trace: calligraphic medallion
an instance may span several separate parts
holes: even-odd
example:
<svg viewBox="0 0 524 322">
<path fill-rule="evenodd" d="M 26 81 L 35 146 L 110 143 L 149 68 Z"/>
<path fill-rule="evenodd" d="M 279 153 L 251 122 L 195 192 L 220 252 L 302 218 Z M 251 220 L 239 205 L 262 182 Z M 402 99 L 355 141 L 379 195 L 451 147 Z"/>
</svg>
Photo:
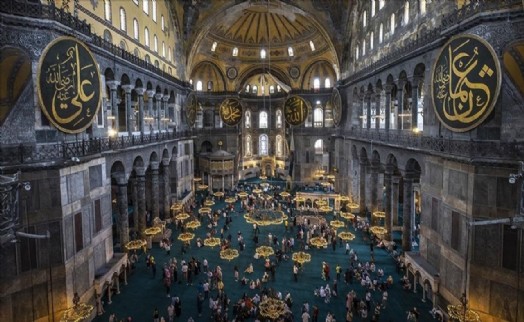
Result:
<svg viewBox="0 0 524 322">
<path fill-rule="evenodd" d="M 224 123 L 230 126 L 234 126 L 238 124 L 241 120 L 242 116 L 242 106 L 239 100 L 235 98 L 226 98 L 221 104 L 219 108 L 219 113 L 221 118 Z"/>
<path fill-rule="evenodd" d="M 490 45 L 479 36 L 463 34 L 452 38 L 444 46 L 438 56 L 433 68 L 431 80 L 433 103 L 436 115 L 444 126 L 453 132 L 465 132 L 473 129 L 480 125 L 491 113 L 496 103 L 501 84 L 501 70 L 497 56 Z"/>
<path fill-rule="evenodd" d="M 188 96 L 186 100 L 186 115 L 188 123 L 188 125 L 193 126 L 196 120 L 196 116 L 198 108 L 198 101 L 196 96 L 194 92 L 191 92 Z"/>
<path fill-rule="evenodd" d="M 329 102 L 332 108 L 333 118 L 333 122 L 335 126 L 339 125 L 342 118 L 342 102 L 340 93 L 338 89 L 333 87 L 333 91 Z"/>
<path fill-rule="evenodd" d="M 285 119 L 288 124 L 296 126 L 302 124 L 306 119 L 308 115 L 310 108 L 310 103 L 306 100 L 299 96 L 294 95 L 288 98 L 284 105 L 284 113 Z"/>
<path fill-rule="evenodd" d="M 59 37 L 51 42 L 45 49 L 40 59 L 37 74 L 37 89 L 39 104 L 42 111 L 51 123 L 60 131 L 73 134 L 82 132 L 91 125 L 100 108 L 102 88 L 98 66 L 91 52 L 85 44 L 72 37 Z"/>
</svg>

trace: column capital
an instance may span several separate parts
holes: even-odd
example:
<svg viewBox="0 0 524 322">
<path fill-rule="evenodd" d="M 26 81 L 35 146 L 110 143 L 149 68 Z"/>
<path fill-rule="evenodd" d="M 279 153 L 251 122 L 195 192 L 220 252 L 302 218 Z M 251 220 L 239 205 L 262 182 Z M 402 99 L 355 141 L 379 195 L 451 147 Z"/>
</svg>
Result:
<svg viewBox="0 0 524 322">
<path fill-rule="evenodd" d="M 135 172 L 138 177 L 144 177 L 145 175 L 146 170 L 145 167 L 141 166 L 136 166 L 138 167 L 134 167 Z"/>
<path fill-rule="evenodd" d="M 112 174 L 112 178 L 115 179 L 116 182 L 118 186 L 127 186 L 127 179 L 125 173 L 121 172 L 117 172 Z"/>
<path fill-rule="evenodd" d="M 168 95 L 164 95 L 162 98 L 163 101 L 166 102 L 170 99 L 170 96 Z"/>
<path fill-rule="evenodd" d="M 130 94 L 133 89 L 134 89 L 134 85 L 129 85 L 130 84 L 126 85 L 123 85 L 121 86 L 124 90 L 126 94 Z"/>
<path fill-rule="evenodd" d="M 162 161 L 161 160 L 163 166 L 169 166 L 170 162 L 170 159 L 168 158 L 163 158 Z"/>
<path fill-rule="evenodd" d="M 146 91 L 146 89 L 144 88 L 135 88 L 135 92 L 136 91 L 138 96 L 143 96 Z"/>
<path fill-rule="evenodd" d="M 153 90 L 147 90 L 146 93 L 150 99 L 151 98 L 155 95 L 156 92 Z"/>
<path fill-rule="evenodd" d="M 162 99 L 162 98 L 164 95 L 160 93 L 156 93 L 158 94 L 155 94 L 155 99 L 156 97 L 157 101 Z"/>
<path fill-rule="evenodd" d="M 394 84 L 388 84 L 384 85 L 384 90 L 386 94 L 391 94 L 392 89 L 394 88 Z"/>
<path fill-rule="evenodd" d="M 109 90 L 116 90 L 119 85 L 120 85 L 120 81 L 116 81 L 112 80 L 114 81 L 106 81 L 106 85 L 111 89 Z"/>
<path fill-rule="evenodd" d="M 151 170 L 156 171 L 160 170 L 159 169 L 159 162 L 157 161 L 154 161 L 150 162 L 150 164 Z"/>
<path fill-rule="evenodd" d="M 397 185 L 399 185 L 400 179 L 402 177 L 395 175 L 393 175 L 391 181 L 392 179 L 392 184 Z"/>
</svg>

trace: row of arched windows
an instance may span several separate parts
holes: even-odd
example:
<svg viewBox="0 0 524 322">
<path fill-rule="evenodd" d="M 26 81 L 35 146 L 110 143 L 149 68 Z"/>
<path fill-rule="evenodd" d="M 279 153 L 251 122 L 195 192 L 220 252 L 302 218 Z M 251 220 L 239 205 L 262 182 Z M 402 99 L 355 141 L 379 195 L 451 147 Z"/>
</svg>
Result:
<svg viewBox="0 0 524 322">
<path fill-rule="evenodd" d="M 269 155 L 269 137 L 265 134 L 261 134 L 258 139 L 258 155 L 265 156 Z M 281 135 L 277 135 L 275 139 L 275 155 L 278 157 L 284 157 L 284 140 Z M 251 135 L 246 135 L 245 139 L 245 143 L 244 147 L 245 147 L 244 155 L 247 157 L 253 156 L 254 152 L 252 148 L 253 144 Z"/>
</svg>

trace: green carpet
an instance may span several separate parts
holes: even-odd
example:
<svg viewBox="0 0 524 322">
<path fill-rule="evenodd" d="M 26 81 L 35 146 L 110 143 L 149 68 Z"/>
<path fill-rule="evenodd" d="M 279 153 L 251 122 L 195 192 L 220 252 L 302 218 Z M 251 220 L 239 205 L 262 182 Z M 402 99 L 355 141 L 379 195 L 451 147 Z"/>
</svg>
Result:
<svg viewBox="0 0 524 322">
<path fill-rule="evenodd" d="M 206 257 L 211 269 L 218 265 L 222 268 L 226 294 L 231 300 L 228 317 L 230 322 L 233 318 L 233 305 L 244 293 L 251 297 L 261 292 L 235 282 L 233 269 L 235 265 L 240 269 L 240 277 L 245 276 L 249 279 L 261 278 L 264 271 L 264 259 L 254 259 L 255 246 L 252 240 L 252 225 L 247 223 L 239 213 L 233 213 L 230 228 L 224 235 L 231 233 L 233 247 L 238 249 L 236 240 L 237 232 L 242 232 L 247 247 L 238 257 L 230 262 L 219 258 L 219 248 L 202 247 L 198 248 L 193 244 L 186 254 L 181 255 L 181 242 L 176 239 L 178 233 L 172 225 L 174 242 L 170 256 L 155 243 L 151 252 L 157 263 L 157 271 L 155 279 L 145 262 L 145 254 L 141 254 L 136 267 L 128 279 L 129 283 L 121 286 L 121 294 L 112 296 L 112 304 L 108 305 L 105 296 L 104 315 L 98 317 L 93 321 L 107 321 L 110 314 L 114 312 L 119 320 L 132 316 L 132 321 L 153 321 L 153 311 L 156 306 L 163 317 L 167 318 L 167 307 L 171 300 L 166 295 L 162 280 L 162 265 L 172 257 L 177 257 L 179 269 L 178 280 L 182 280 L 180 264 L 183 259 L 188 260 L 193 256 L 201 261 Z M 335 276 L 335 266 L 340 263 L 344 272 L 349 265 L 349 255 L 345 255 L 345 248 L 337 246 L 334 252 L 331 247 L 324 249 L 312 249 L 308 251 L 312 256 L 311 262 L 305 264 L 298 278 L 298 282 L 294 282 L 292 271 L 292 260 L 284 261 L 277 267 L 276 280 L 268 282 L 264 286 L 280 291 L 284 295 L 290 291 L 293 301 L 292 311 L 296 322 L 300 320 L 302 304 L 307 301 L 311 306 L 316 305 L 320 310 L 319 321 L 324 321 L 328 312 L 334 313 L 337 321 L 345 321 L 345 296 L 351 290 L 355 290 L 359 299 L 365 296 L 365 290 L 355 281 L 351 284 L 345 284 L 342 275 L 338 283 L 339 296 L 331 298 L 330 303 L 325 303 L 321 298 L 314 295 L 314 289 L 327 284 L 321 277 L 322 260 L 331 266 L 331 287 Z M 399 282 L 401 275 L 397 274 L 394 259 L 384 250 L 375 247 L 375 261 L 377 268 L 382 268 L 387 276 L 392 274 L 395 284 L 388 290 L 389 296 L 386 308 L 382 309 L 379 321 L 405 321 L 407 311 L 416 306 L 420 314 L 419 321 L 433 321 L 429 313 L 431 302 L 422 303 L 420 287 L 417 294 L 403 290 Z M 186 321 L 190 316 L 196 321 L 210 321 L 210 312 L 208 300 L 204 302 L 203 316 L 198 318 L 197 309 L 198 283 L 208 278 L 202 274 L 194 276 L 192 285 L 174 283 L 169 295 L 181 297 L 182 313 L 177 321 Z M 349 243 L 359 256 L 359 260 L 362 264 L 370 260 L 369 238 L 360 231 L 354 231 L 352 227 L 350 231 L 356 234 L 356 239 Z M 279 241 L 285 236 L 295 236 L 297 232 L 296 228 L 291 232 L 286 232 L 283 225 L 260 227 L 260 244 L 266 241 L 269 232 L 278 237 Z M 204 225 L 195 231 L 197 237 L 205 238 L 206 229 Z M 254 266 L 254 273 L 249 275 L 241 274 L 251 262 Z M 383 294 L 379 291 L 372 293 L 373 301 L 380 303 Z M 369 316 L 366 320 L 361 320 L 356 313 L 353 321 L 369 321 L 374 308 L 373 304 Z M 217 203 L 212 209 L 222 209 L 225 203 Z M 222 217 L 219 222 L 219 229 L 225 223 Z M 217 291 L 212 291 L 211 296 L 215 297 Z M 300 245 L 296 239 L 295 250 Z M 237 201 L 236 210 L 240 207 Z"/>
</svg>

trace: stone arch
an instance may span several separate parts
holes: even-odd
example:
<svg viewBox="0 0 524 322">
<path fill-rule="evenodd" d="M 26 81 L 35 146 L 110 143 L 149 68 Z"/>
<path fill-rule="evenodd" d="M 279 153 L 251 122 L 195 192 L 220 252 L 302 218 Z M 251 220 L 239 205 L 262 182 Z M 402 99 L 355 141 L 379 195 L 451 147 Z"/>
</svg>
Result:
<svg viewBox="0 0 524 322">
<path fill-rule="evenodd" d="M 127 85 L 131 84 L 131 82 L 129 76 L 125 73 L 123 73 L 121 77 L 121 85 Z"/>
<path fill-rule="evenodd" d="M 135 81 L 135 88 L 143 88 L 143 84 L 140 78 L 137 78 Z"/>
<path fill-rule="evenodd" d="M 174 144 L 172 150 L 172 158 L 176 158 L 178 155 L 178 148 L 177 144 Z"/>
<path fill-rule="evenodd" d="M 113 81 L 115 80 L 115 76 L 114 71 L 110 68 L 106 68 L 104 72 L 104 75 L 106 82 L 109 81 Z"/>
<path fill-rule="evenodd" d="M 149 160 L 151 162 L 158 162 L 159 160 L 158 154 L 154 151 L 152 152 L 151 152 Z"/>
<path fill-rule="evenodd" d="M 333 85 L 336 80 L 336 73 L 334 69 L 332 63 L 326 60 L 317 60 L 309 65 L 305 70 L 302 77 L 301 85 L 301 89 L 307 89 L 305 90 L 313 89 L 313 78 L 319 77 L 321 80 L 320 84 L 321 84 L 320 88 L 324 88 L 324 84 L 323 80 L 328 77 L 333 80 Z"/>
<path fill-rule="evenodd" d="M 200 149 L 200 153 L 207 152 L 212 152 L 213 148 L 213 146 L 211 142 L 207 140 L 201 143 Z"/>
<path fill-rule="evenodd" d="M 193 68 L 190 74 L 190 78 L 195 82 L 199 80 L 203 82 L 203 91 L 213 91 L 215 92 L 226 91 L 227 87 L 226 78 L 218 65 L 211 61 L 201 61 L 195 66 Z M 208 82 L 212 82 L 212 88 L 208 90 Z"/>
<path fill-rule="evenodd" d="M 245 91 L 246 86 L 251 77 L 255 76 L 255 75 L 267 73 L 267 71 L 265 67 L 261 65 L 255 65 L 247 69 L 240 74 L 238 78 L 239 80 L 237 83 L 239 87 L 234 90 L 241 92 Z M 285 72 L 281 69 L 275 66 L 271 66 L 270 72 L 272 76 L 273 76 L 281 82 L 287 85 L 291 84 L 290 80 Z"/>
<path fill-rule="evenodd" d="M 153 86 L 151 82 L 149 81 L 148 80 L 146 87 L 147 90 L 153 90 Z"/>
</svg>

